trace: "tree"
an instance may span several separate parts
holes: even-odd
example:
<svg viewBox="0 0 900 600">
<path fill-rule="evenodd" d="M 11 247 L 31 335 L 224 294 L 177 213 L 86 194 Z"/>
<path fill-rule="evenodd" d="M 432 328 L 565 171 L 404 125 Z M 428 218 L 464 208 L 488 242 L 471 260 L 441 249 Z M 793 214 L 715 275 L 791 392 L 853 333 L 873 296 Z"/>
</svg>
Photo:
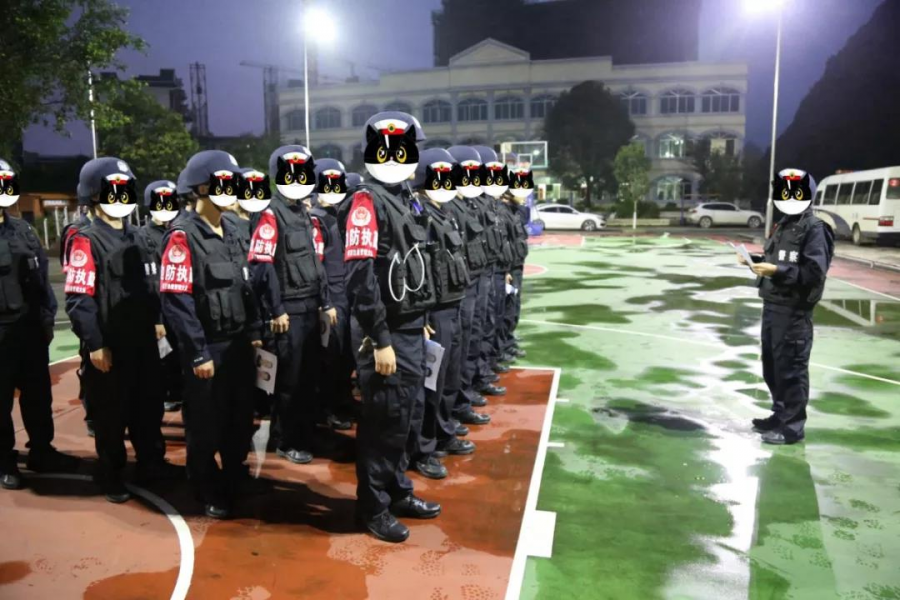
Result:
<svg viewBox="0 0 900 600">
<path fill-rule="evenodd" d="M 122 124 L 105 123 L 98 127 L 99 154 L 119 157 L 129 163 L 139 180 L 147 183 L 157 179 L 176 179 L 189 157 L 198 150 L 198 145 L 188 132 L 180 115 L 164 107 L 145 91 L 144 85 L 137 82 L 126 82 L 114 97 L 105 101 L 122 116 Z"/>
<path fill-rule="evenodd" d="M 739 199 L 744 188 L 743 183 L 744 165 L 740 155 L 729 155 L 722 151 L 715 151 L 711 149 L 710 140 L 700 140 L 695 144 L 692 159 L 694 168 L 701 177 L 699 190 L 702 195 L 716 195 L 721 200 L 727 202 L 733 202 Z"/>
<path fill-rule="evenodd" d="M 64 132 L 66 123 L 76 119 L 89 119 L 91 107 L 88 96 L 87 70 L 121 70 L 124 66 L 115 58 L 117 51 L 128 48 L 143 50 L 144 42 L 126 31 L 124 27 L 128 11 L 109 0 L 4 0 L 0 15 L 0 61 L 3 69 L 3 83 L 0 87 L 0 152 L 6 153 L 20 142 L 25 128 L 36 123 L 52 124 L 58 132 Z M 95 103 L 95 119 L 98 124 L 113 125 L 121 121 L 122 115 L 106 103 Z M 121 84 L 115 77 L 94 82 L 96 97 L 109 97 Z"/>
<path fill-rule="evenodd" d="M 637 143 L 631 143 L 619 149 L 614 162 L 614 174 L 618 184 L 618 197 L 622 206 L 637 211 L 638 205 L 646 196 L 650 188 L 649 173 L 651 166 L 651 161 L 647 156 L 643 144 Z"/>
<path fill-rule="evenodd" d="M 562 94 L 546 117 L 543 131 L 549 146 L 550 171 L 562 179 L 567 188 L 584 185 L 586 189 L 585 202 L 590 207 L 593 188 L 600 182 L 609 182 L 612 178 L 612 164 L 618 150 L 633 138 L 635 128 L 618 97 L 612 94 L 600 81 L 586 81 Z"/>
</svg>

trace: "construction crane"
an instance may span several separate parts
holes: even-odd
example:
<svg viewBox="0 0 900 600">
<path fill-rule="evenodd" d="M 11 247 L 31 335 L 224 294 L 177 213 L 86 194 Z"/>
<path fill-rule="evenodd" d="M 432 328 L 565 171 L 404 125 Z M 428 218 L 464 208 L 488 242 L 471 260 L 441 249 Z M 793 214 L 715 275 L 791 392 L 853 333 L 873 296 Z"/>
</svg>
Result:
<svg viewBox="0 0 900 600">
<path fill-rule="evenodd" d="M 206 74 L 206 65 L 198 62 L 190 64 L 190 77 L 191 109 L 194 133 L 197 138 L 202 138 L 210 136 L 208 116 L 208 104 Z"/>
</svg>

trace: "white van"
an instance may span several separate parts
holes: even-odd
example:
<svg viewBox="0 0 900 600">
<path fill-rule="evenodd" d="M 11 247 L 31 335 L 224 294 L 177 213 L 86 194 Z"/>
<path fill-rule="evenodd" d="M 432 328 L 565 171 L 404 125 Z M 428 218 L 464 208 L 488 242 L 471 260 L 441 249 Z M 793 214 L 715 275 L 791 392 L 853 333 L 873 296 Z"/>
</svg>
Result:
<svg viewBox="0 0 900 600">
<path fill-rule="evenodd" d="M 851 238 L 856 245 L 868 243 L 900 244 L 900 166 L 828 176 L 820 182 L 814 203 L 815 214 L 832 226 L 837 236 Z"/>
</svg>

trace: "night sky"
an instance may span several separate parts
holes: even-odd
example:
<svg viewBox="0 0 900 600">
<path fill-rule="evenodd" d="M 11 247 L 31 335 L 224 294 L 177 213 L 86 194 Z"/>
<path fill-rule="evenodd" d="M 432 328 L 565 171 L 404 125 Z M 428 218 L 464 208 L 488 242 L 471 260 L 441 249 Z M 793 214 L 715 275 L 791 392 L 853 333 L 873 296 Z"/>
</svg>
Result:
<svg viewBox="0 0 900 600">
<path fill-rule="evenodd" d="M 299 0 L 119 0 L 131 9 L 128 28 L 150 44 L 145 56 L 131 51 L 122 55 L 130 74 L 157 74 L 160 68 L 174 68 L 188 89 L 190 62 L 206 63 L 211 131 L 219 136 L 263 131 L 262 70 L 239 66 L 242 59 L 302 69 L 302 33 Z M 440 6 L 440 0 L 320 0 L 318 4 L 331 14 L 338 32 L 333 42 L 319 46 L 321 74 L 342 79 L 350 74 L 346 59 L 358 62 L 358 75 L 374 77 L 378 72 L 364 68 L 365 63 L 392 71 L 433 66 L 431 11 Z M 841 48 L 849 36 L 865 23 L 881 0 L 788 0 L 784 29 L 779 131 L 788 126 L 805 94 L 823 73 L 827 59 Z M 773 15 L 746 13 L 742 0 L 704 0 L 700 39 L 700 59 L 704 61 L 747 61 L 750 67 L 747 139 L 761 147 L 768 147 L 771 123 L 776 21 Z M 52 154 L 90 154 L 90 139 L 83 124 L 72 124 L 70 140 L 36 127 L 26 133 L 26 150 Z M 302 75 L 282 72 L 281 78 L 298 78 Z"/>
</svg>

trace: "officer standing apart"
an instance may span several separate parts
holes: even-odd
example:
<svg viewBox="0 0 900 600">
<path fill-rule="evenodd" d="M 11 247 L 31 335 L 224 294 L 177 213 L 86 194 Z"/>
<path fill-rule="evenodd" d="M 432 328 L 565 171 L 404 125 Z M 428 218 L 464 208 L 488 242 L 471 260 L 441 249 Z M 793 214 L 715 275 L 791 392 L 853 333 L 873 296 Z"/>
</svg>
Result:
<svg viewBox="0 0 900 600">
<path fill-rule="evenodd" d="M 159 295 L 159 269 L 163 239 L 169 225 L 179 214 L 176 183 L 166 180 L 151 182 L 144 190 L 144 207 L 150 212 L 150 220 L 138 229 L 137 238 L 148 261 L 145 265 L 145 270 L 155 297 Z M 172 349 L 162 360 L 162 392 L 165 412 L 176 412 L 181 409 L 183 380 L 181 369 L 181 361 L 175 336 L 171 336 L 166 339 Z"/>
<path fill-rule="evenodd" d="M 78 187 L 79 195 L 88 196 L 99 210 L 91 226 L 78 232 L 71 241 L 65 287 L 66 309 L 86 356 L 85 384 L 94 425 L 96 450 L 99 458 L 97 478 L 109 502 L 126 502 L 131 496 L 124 484 L 122 472 L 126 464 L 125 428 L 137 455 L 139 480 L 146 481 L 175 476 L 178 470 L 164 461 L 165 445 L 160 427 L 163 413 L 159 382 L 160 361 L 157 340 L 165 335 L 159 305 L 147 278 L 145 264 L 149 262 L 136 239 L 135 231 L 126 221 L 138 204 L 134 175 L 127 164 L 118 158 L 108 157 L 89 161 L 81 170 Z"/>
<path fill-rule="evenodd" d="M 381 112 L 370 118 L 365 127 L 364 164 L 375 181 L 364 183 L 341 214 L 345 227 L 345 261 L 347 265 L 347 290 L 351 308 L 351 343 L 357 351 L 357 369 L 362 397 L 362 408 L 357 435 L 358 516 L 372 536 L 391 542 L 406 541 L 410 530 L 395 517 L 433 518 L 439 515 L 441 506 L 414 496 L 412 483 L 405 473 L 408 464 L 407 443 L 418 406 L 424 407 L 424 343 L 425 311 L 434 301 L 424 254 L 425 230 L 416 222 L 409 193 L 402 186 L 415 172 L 419 156 L 416 143 L 425 138 L 415 118 L 403 112 Z"/>
<path fill-rule="evenodd" d="M 188 476 L 196 496 L 204 504 L 206 516 L 221 520 L 230 516 L 237 487 L 247 472 L 243 463 L 246 458 L 253 425 L 253 399 L 251 393 L 255 377 L 253 347 L 261 347 L 262 326 L 250 281 L 250 270 L 236 231 L 221 215 L 236 201 L 235 178 L 238 167 L 234 158 L 226 152 L 212 150 L 194 154 L 179 179 L 179 193 L 194 195 L 195 211 L 183 213 L 166 236 L 162 260 L 160 285 L 163 313 L 178 337 L 184 362 L 186 403 L 183 408 L 186 432 Z M 217 452 L 221 461 L 221 470 L 215 459 Z"/>
<path fill-rule="evenodd" d="M 315 162 L 309 150 L 300 145 L 282 146 L 272 153 L 269 163 L 269 175 L 275 182 L 277 191 L 268 208 L 252 217 L 253 232 L 249 258 L 251 265 L 268 263 L 274 267 L 281 295 L 281 302 L 269 308 L 274 317 L 269 326 L 276 335 L 275 342 L 278 364 L 276 376 L 273 427 L 277 455 L 297 464 L 311 463 L 315 418 L 313 406 L 317 359 L 320 349 L 319 323 L 321 310 L 334 322 L 337 312 L 328 305 L 328 292 L 324 268 L 317 257 L 313 241 L 314 229 L 302 201 L 315 189 Z"/>
<path fill-rule="evenodd" d="M 759 296 L 764 300 L 762 327 L 762 354 L 764 378 L 771 394 L 773 404 L 772 415 L 765 419 L 753 419 L 754 431 L 761 432 L 763 442 L 777 445 L 797 443 L 805 438 L 806 407 L 809 399 L 809 362 L 813 339 L 813 311 L 823 294 L 827 273 L 833 257 L 834 236 L 830 226 L 814 216 L 811 204 L 816 192 L 816 182 L 807 172 L 797 169 L 784 169 L 773 182 L 773 201 L 784 216 L 765 245 L 764 256 L 752 256 L 754 263 L 751 268 L 758 277 Z"/>
<path fill-rule="evenodd" d="M 5 160 L 0 159 L 0 357 L 0 478 L 0 488 L 17 489 L 23 485 L 15 450 L 15 431 L 12 419 L 14 389 L 20 389 L 19 406 L 29 440 L 28 469 L 39 472 L 72 470 L 77 467 L 78 459 L 60 454 L 51 445 L 54 435 L 51 386 L 49 371 L 49 345 L 52 340 L 57 303 L 49 284 L 47 257 L 30 225 L 22 220 L 11 216 L 6 211 L 19 200 L 20 186 L 17 175 Z"/>
<path fill-rule="evenodd" d="M 520 319 L 524 269 L 529 250 L 527 225 L 529 221 L 528 199 L 534 191 L 533 177 L 530 166 L 521 166 L 514 164 L 509 168 L 510 188 L 508 192 L 512 197 L 511 201 L 503 200 L 510 213 L 510 233 L 514 258 L 511 271 L 511 284 L 517 291 L 507 300 L 507 311 L 505 317 L 505 327 L 506 343 L 504 349 L 504 359 L 511 361 L 524 356 L 526 351 L 519 349 L 515 333 Z M 513 161 L 517 161 L 517 157 L 512 155 Z"/>
</svg>

